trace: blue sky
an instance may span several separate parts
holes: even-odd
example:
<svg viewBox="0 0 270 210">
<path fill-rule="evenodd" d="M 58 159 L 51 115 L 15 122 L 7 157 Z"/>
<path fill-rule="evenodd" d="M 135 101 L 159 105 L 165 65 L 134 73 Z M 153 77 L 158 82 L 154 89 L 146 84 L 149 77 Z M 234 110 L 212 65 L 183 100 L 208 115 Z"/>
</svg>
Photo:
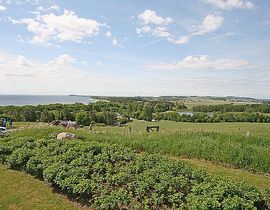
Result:
<svg viewBox="0 0 270 210">
<path fill-rule="evenodd" d="M 179 0 L 155 0 L 141 1 L 109 0 L 89 1 L 84 0 L 68 1 L 10 0 L 0 0 L 0 94 L 79 94 L 102 95 L 206 95 L 223 96 L 230 95 L 263 98 L 270 98 L 270 0 L 193 0 L 189 1 Z"/>
</svg>

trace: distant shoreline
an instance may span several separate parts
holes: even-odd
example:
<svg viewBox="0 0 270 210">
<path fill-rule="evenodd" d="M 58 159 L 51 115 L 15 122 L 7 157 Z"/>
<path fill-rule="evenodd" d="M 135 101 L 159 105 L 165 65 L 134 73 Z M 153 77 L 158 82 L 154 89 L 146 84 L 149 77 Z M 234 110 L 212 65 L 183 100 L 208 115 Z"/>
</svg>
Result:
<svg viewBox="0 0 270 210">
<path fill-rule="evenodd" d="M 16 106 L 33 105 L 39 105 L 58 104 L 56 103 L 65 104 L 70 104 L 81 103 L 86 104 L 93 103 L 97 100 L 92 99 L 90 96 L 82 95 L 32 95 L 0 95 L 0 106 L 8 106 L 12 105 Z"/>
<path fill-rule="evenodd" d="M 82 95 L 70 94 L 71 95 L 67 95 L 72 97 L 74 96 L 77 97 L 75 96 L 80 97 L 93 97 L 89 95 Z"/>
</svg>

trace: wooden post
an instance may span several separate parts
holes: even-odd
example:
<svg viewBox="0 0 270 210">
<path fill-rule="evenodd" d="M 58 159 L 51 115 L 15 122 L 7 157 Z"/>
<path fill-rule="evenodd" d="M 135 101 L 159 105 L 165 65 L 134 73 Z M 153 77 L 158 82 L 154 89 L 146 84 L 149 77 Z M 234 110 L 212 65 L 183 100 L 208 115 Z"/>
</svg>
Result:
<svg viewBox="0 0 270 210">
<path fill-rule="evenodd" d="M 154 126 L 146 126 L 146 131 L 149 132 L 154 130 L 152 129 L 156 129 L 156 132 L 159 132 L 160 128 L 160 126 L 158 125 Z"/>
<path fill-rule="evenodd" d="M 92 131 L 93 127 L 93 121 L 92 121 L 89 126 L 89 130 Z"/>
</svg>

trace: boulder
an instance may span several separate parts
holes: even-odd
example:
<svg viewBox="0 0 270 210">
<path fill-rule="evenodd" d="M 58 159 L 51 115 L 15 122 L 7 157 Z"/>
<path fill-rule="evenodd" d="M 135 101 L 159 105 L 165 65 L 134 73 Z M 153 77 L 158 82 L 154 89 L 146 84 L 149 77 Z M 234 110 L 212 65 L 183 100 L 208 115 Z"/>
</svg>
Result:
<svg viewBox="0 0 270 210">
<path fill-rule="evenodd" d="M 68 121 L 66 127 L 69 128 L 75 128 L 75 130 L 78 126 L 76 122 Z"/>
<path fill-rule="evenodd" d="M 49 124 L 56 126 L 60 124 L 61 122 L 61 120 L 54 120 Z"/>
<path fill-rule="evenodd" d="M 76 128 L 74 129 L 78 128 L 78 124 L 74 121 L 57 120 L 53 120 L 50 124 L 50 125 L 57 126 L 65 127 L 70 128 Z"/>
<path fill-rule="evenodd" d="M 67 121 L 61 121 L 59 124 L 59 126 L 66 127 L 68 123 Z"/>
<path fill-rule="evenodd" d="M 57 136 L 57 140 L 70 139 L 76 139 L 76 135 L 72 133 L 64 132 L 60 132 L 62 133 L 58 133 Z"/>
</svg>

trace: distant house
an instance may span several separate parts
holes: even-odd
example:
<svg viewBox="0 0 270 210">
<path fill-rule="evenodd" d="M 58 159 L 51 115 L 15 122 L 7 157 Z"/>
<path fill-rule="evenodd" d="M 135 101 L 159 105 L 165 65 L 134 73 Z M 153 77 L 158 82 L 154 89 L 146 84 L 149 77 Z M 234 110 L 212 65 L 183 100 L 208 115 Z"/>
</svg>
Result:
<svg viewBox="0 0 270 210">
<path fill-rule="evenodd" d="M 195 113 L 193 112 L 178 112 L 178 113 L 180 116 L 185 115 L 192 116 L 190 117 L 194 116 Z M 213 117 L 214 116 L 214 112 L 210 112 L 206 113 L 209 117 Z"/>
<path fill-rule="evenodd" d="M 178 113 L 180 116 L 185 115 L 193 116 L 195 114 L 192 112 L 178 112 Z"/>
</svg>

